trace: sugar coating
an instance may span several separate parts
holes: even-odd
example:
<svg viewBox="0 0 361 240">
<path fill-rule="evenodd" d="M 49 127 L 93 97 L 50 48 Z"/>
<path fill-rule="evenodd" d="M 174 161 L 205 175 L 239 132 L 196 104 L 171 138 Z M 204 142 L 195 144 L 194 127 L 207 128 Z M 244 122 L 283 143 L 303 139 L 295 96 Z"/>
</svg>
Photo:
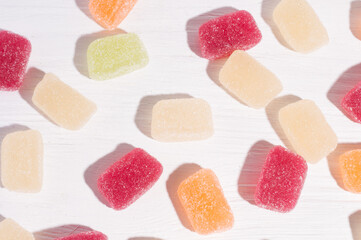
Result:
<svg viewBox="0 0 361 240">
<path fill-rule="evenodd" d="M 202 140 L 211 137 L 213 134 L 213 124 L 211 108 L 207 102 L 201 99 L 191 98 L 187 98 L 183 99 L 177 99 L 161 100 L 154 105 L 152 113 L 151 134 L 152 138 L 164 142 L 190 141 L 195 140 Z"/>
<path fill-rule="evenodd" d="M 33 234 L 29 232 L 24 229 L 14 221 L 10 219 L 6 219 L 0 222 L 0 239 L 3 240 L 34 240 L 34 238 Z"/>
<path fill-rule="evenodd" d="M 235 50 L 221 69 L 219 76 L 220 83 L 237 98 L 251 107 L 256 108 L 260 108 L 264 107 L 276 96 L 282 91 L 282 85 L 279 79 L 271 72 L 266 68 L 245 52 L 240 50 Z"/>
<path fill-rule="evenodd" d="M 361 193 L 361 149 L 359 149 L 355 150 L 349 151 L 341 155 L 339 159 L 340 166 L 342 179 L 343 179 L 344 186 L 348 191 L 356 193 Z"/>
<path fill-rule="evenodd" d="M 86 124 L 96 111 L 97 108 L 95 104 L 86 98 L 78 92 L 58 79 L 54 74 L 47 73 L 36 87 L 32 99 L 33 103 L 46 115 L 53 121 L 61 127 L 71 130 L 78 130 Z"/>
<path fill-rule="evenodd" d="M 342 100 L 341 105 L 343 109 L 352 120 L 356 122 L 361 123 L 361 82 L 360 82 L 351 90 L 346 94 Z"/>
<path fill-rule="evenodd" d="M 11 191 L 24 192 L 39 192 L 42 186 L 43 166 L 43 143 L 41 133 L 35 130 L 28 130 L 24 131 L 19 131 L 7 134 L 1 143 L 1 180 L 4 187 Z"/>
<path fill-rule="evenodd" d="M 93 17 L 99 24 L 105 28 L 110 30 L 114 29 L 126 18 L 129 13 L 133 8 L 137 2 L 137 0 L 90 0 L 89 4 L 89 8 L 90 12 Z"/>
<path fill-rule="evenodd" d="M 99 190 L 108 202 L 111 207 L 117 210 L 125 209 L 126 208 L 133 203 L 149 190 L 156 182 L 162 174 L 163 168 L 161 164 L 157 160 L 142 149 L 136 148 L 124 156 L 108 168 L 98 179 L 98 188 Z"/>
<path fill-rule="evenodd" d="M 58 238 L 55 240 L 106 240 L 108 239 L 107 236 L 100 232 L 94 231 L 87 231 L 89 232 L 85 232 L 68 236 L 66 237 Z"/>
<path fill-rule="evenodd" d="M 251 14 L 246 11 L 242 10 L 213 19 L 203 24 L 199 30 L 199 38 L 202 55 L 205 58 L 212 60 L 228 56 L 235 50 L 247 50 L 255 46 L 261 41 L 262 37 L 260 30 L 259 30 L 255 21 Z"/>
<path fill-rule="evenodd" d="M 296 205 L 301 193 L 307 173 L 307 164 L 302 157 L 280 146 L 275 146 L 268 154 L 258 181 L 255 193 L 255 202 L 257 206 L 274 211 L 285 213 L 290 211 L 295 208 Z"/>
<path fill-rule="evenodd" d="M 305 53 L 311 52 L 327 44 L 329 40 L 327 32 L 316 14 L 310 5 L 304 0 L 282 0 L 275 9 L 273 13 L 273 18 L 283 38 L 292 49 L 298 52 Z"/>
<path fill-rule="evenodd" d="M 212 170 L 208 169 L 202 169 L 197 172 L 186 179 L 179 185 L 177 193 L 181 203 L 195 232 L 205 235 L 217 232 L 222 232 L 231 229 L 234 222 L 233 214 L 224 196 L 222 188 L 216 176 Z"/>
<path fill-rule="evenodd" d="M 316 163 L 320 160 L 325 157 L 335 149 L 337 145 L 337 137 L 336 135 L 327 122 L 321 111 L 312 100 L 301 100 L 283 107 L 279 112 L 279 121 L 284 133 L 290 142 L 294 150 L 305 159 L 308 163 Z"/>
<path fill-rule="evenodd" d="M 14 91 L 19 89 L 22 85 L 27 66 L 31 51 L 31 42 L 24 37 L 8 31 L 0 31 L 0 91 Z"/>
<path fill-rule="evenodd" d="M 95 40 L 89 46 L 87 52 L 87 57 L 89 77 L 96 80 L 105 80 L 129 73 L 144 67 L 148 64 L 149 60 L 145 47 L 137 35 L 133 33 L 126 34 L 120 34 Z"/>
</svg>

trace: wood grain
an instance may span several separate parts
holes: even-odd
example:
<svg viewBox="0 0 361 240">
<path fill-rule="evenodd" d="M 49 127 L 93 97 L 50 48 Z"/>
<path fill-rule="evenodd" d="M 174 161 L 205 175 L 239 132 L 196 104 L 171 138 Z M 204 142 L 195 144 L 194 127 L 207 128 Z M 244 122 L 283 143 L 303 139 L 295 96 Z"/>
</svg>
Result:
<svg viewBox="0 0 361 240">
<path fill-rule="evenodd" d="M 36 232 L 37 239 L 46 240 L 88 227 L 106 233 L 110 239 L 141 240 L 243 239 L 252 240 L 359 239 L 361 196 L 344 191 L 336 182 L 335 154 L 315 165 L 310 165 L 308 177 L 299 203 L 294 211 L 288 214 L 280 214 L 261 209 L 253 205 L 250 198 L 262 157 L 269 144 L 288 145 L 277 124 L 276 111 L 285 104 L 298 98 L 313 99 L 321 109 L 338 136 L 342 151 L 361 143 L 361 126 L 349 120 L 339 108 L 339 100 L 346 91 L 361 79 L 361 5 L 360 1 L 340 0 L 309 0 L 330 34 L 330 43 L 316 52 L 306 55 L 293 52 L 283 45 L 271 21 L 271 13 L 278 0 L 195 0 L 172 1 L 168 0 L 140 1 L 132 12 L 115 32 L 105 31 L 91 19 L 87 9 L 87 0 L 24 0 L 10 1 L 0 0 L 0 27 L 27 36 L 33 45 L 29 67 L 23 88 L 18 92 L 0 92 L 0 140 L 11 131 L 27 128 L 37 129 L 43 134 L 45 146 L 44 187 L 40 194 L 29 194 L 14 193 L 0 187 L 0 217 L 12 218 L 31 231 Z M 205 21 L 235 9 L 247 9 L 255 18 L 263 35 L 261 43 L 248 52 L 282 80 L 284 90 L 278 98 L 265 109 L 259 110 L 250 109 L 234 99 L 217 84 L 217 74 L 223 62 L 210 62 L 198 56 L 197 28 Z M 195 165 L 213 169 L 220 180 L 235 216 L 235 227 L 228 232 L 207 236 L 200 236 L 190 231 L 174 195 L 177 183 L 193 171 Z M 118 212 L 110 209 L 99 200 L 94 189 L 94 181 L 100 169 L 121 157 L 130 146 L 142 147 L 157 158 L 164 166 L 164 172 L 158 183 L 146 194 L 128 209 Z M 157 100 L 175 94 L 183 94 L 206 99 L 210 104 L 214 115 L 215 135 L 209 140 L 197 142 L 170 144 L 159 143 L 148 137 L 151 105 Z M 92 40 L 123 31 L 138 33 L 150 54 L 150 63 L 145 69 L 102 83 L 88 79 L 85 54 L 88 45 Z M 51 72 L 95 102 L 99 110 L 93 118 L 82 130 L 74 132 L 57 127 L 40 114 L 30 101 L 33 89 L 45 72 Z"/>
</svg>

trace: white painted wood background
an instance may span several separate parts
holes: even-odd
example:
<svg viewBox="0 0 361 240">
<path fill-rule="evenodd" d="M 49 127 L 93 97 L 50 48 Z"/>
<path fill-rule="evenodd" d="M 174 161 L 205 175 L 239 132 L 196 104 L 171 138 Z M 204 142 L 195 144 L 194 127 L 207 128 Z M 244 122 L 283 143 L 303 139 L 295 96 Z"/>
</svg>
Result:
<svg viewBox="0 0 361 240">
<path fill-rule="evenodd" d="M 338 176 L 333 164 L 338 154 L 346 149 L 357 147 L 361 140 L 361 125 L 350 121 L 338 108 L 338 102 L 344 93 L 361 79 L 361 43 L 359 39 L 361 30 L 361 1 L 339 0 L 309 0 L 327 29 L 330 37 L 330 44 L 315 52 L 307 55 L 296 53 L 286 48 L 277 40 L 270 25 L 270 15 L 278 0 L 140 0 L 126 20 L 119 26 L 122 30 L 139 34 L 146 46 L 150 56 L 150 63 L 145 69 L 109 81 L 99 82 L 87 78 L 86 51 L 88 44 L 96 38 L 115 34 L 104 30 L 88 16 L 87 0 L 0 0 L 0 27 L 25 36 L 31 41 L 33 48 L 24 86 L 19 92 L 0 92 L 0 140 L 9 132 L 29 127 L 41 131 L 45 143 L 44 185 L 40 194 L 22 194 L 0 189 L 0 216 L 14 219 L 30 231 L 36 232 L 37 240 L 46 240 L 65 235 L 74 230 L 76 225 L 86 226 L 106 233 L 111 240 L 139 240 L 160 239 L 164 240 L 221 239 L 271 240 L 310 239 L 354 239 L 360 239 L 356 229 L 361 227 L 361 196 L 344 191 L 337 184 L 332 175 Z M 330 124 L 338 135 L 340 144 L 337 153 L 315 165 L 309 165 L 309 172 L 301 198 L 295 210 L 288 214 L 281 214 L 258 208 L 250 203 L 250 197 L 261 161 L 270 144 L 286 144 L 275 118 L 278 108 L 298 98 L 313 99 L 322 110 Z M 216 84 L 217 72 L 223 61 L 210 63 L 197 55 L 198 51 L 196 38 L 198 26 L 208 19 L 229 12 L 232 8 L 248 10 L 254 17 L 263 35 L 261 43 L 251 50 L 250 54 L 279 76 L 285 89 L 279 97 L 264 110 L 253 110 L 237 102 Z M 175 194 L 178 183 L 198 167 L 194 164 L 213 169 L 219 178 L 235 216 L 234 228 L 228 232 L 206 236 L 200 236 L 186 228 L 187 224 L 179 207 Z M 157 184 L 146 194 L 128 209 L 121 211 L 115 211 L 102 204 L 92 190 L 97 174 L 128 151 L 132 146 L 144 148 L 164 165 L 164 172 Z M 168 144 L 156 142 L 148 137 L 150 110 L 155 101 L 173 94 L 185 94 L 204 99 L 210 103 L 214 114 L 215 136 L 206 141 Z M 91 121 L 80 131 L 69 131 L 53 125 L 35 109 L 30 100 L 35 85 L 45 72 L 51 72 L 95 102 L 99 109 Z"/>
</svg>

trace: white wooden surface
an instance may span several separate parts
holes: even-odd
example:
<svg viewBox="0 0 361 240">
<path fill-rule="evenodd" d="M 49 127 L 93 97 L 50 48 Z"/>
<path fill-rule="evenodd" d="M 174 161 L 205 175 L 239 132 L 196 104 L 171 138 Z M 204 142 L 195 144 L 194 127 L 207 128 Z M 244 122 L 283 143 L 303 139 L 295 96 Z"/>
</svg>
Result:
<svg viewBox="0 0 361 240">
<path fill-rule="evenodd" d="M 0 213 L 3 217 L 12 218 L 29 230 L 35 232 L 38 240 L 50 239 L 69 233 L 75 229 L 77 224 L 104 232 L 113 240 L 129 239 L 133 240 L 158 239 L 166 240 L 217 239 L 278 240 L 301 239 L 353 239 L 351 225 L 356 236 L 357 218 L 360 218 L 361 196 L 344 191 L 337 184 L 330 171 L 329 165 L 335 176 L 333 164 L 337 153 L 315 165 L 309 166 L 309 174 L 299 203 L 294 211 L 288 214 L 281 214 L 261 209 L 248 202 L 262 157 L 270 144 L 283 144 L 284 139 L 275 118 L 279 107 L 300 97 L 314 100 L 322 110 L 339 137 L 340 152 L 361 142 L 361 125 L 351 121 L 338 110 L 337 100 L 354 84 L 361 80 L 361 44 L 357 32 L 361 27 L 361 1 L 339 0 L 309 0 L 328 30 L 330 42 L 327 46 L 311 54 L 305 55 L 291 51 L 280 44 L 269 25 L 271 12 L 278 0 L 154 0 L 150 1 L 140 0 L 133 11 L 120 26 L 123 31 L 138 33 L 149 51 L 151 63 L 143 70 L 105 82 L 97 82 L 86 78 L 86 50 L 89 43 L 96 38 L 113 34 L 104 30 L 88 17 L 87 0 L 0 0 L 0 27 L 23 35 L 30 39 L 33 49 L 24 86 L 19 92 L 0 92 L 0 140 L 9 132 L 27 127 L 40 130 L 43 135 L 45 145 L 44 186 L 40 194 L 22 194 L 0 189 Z M 248 10 L 254 16 L 263 35 L 263 41 L 248 52 L 279 76 L 284 86 L 281 96 L 265 110 L 253 110 L 237 102 L 216 84 L 216 76 L 222 61 L 210 63 L 197 55 L 196 31 L 199 25 L 210 18 L 229 12 L 232 8 Z M 189 230 L 174 195 L 178 183 L 196 168 L 194 164 L 213 169 L 218 176 L 235 216 L 235 227 L 228 232 L 206 236 L 200 236 Z M 142 147 L 157 158 L 164 165 L 164 172 L 159 181 L 151 190 L 128 209 L 117 212 L 102 204 L 92 190 L 98 172 L 130 150 L 131 146 Z M 148 138 L 149 114 L 153 103 L 172 94 L 185 94 L 206 99 L 210 104 L 214 113 L 215 136 L 207 141 L 169 144 L 160 143 Z M 30 100 L 34 86 L 41 78 L 44 72 L 52 72 L 65 82 L 96 102 L 99 109 L 96 115 L 82 130 L 74 132 L 65 130 L 54 125 L 42 116 L 32 105 Z"/>
</svg>

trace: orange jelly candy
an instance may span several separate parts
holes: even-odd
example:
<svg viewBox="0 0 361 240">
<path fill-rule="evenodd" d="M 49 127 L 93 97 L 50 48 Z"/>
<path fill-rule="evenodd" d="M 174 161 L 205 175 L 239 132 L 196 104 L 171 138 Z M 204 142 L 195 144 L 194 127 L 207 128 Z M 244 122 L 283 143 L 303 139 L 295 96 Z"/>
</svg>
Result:
<svg viewBox="0 0 361 240">
<path fill-rule="evenodd" d="M 357 149 L 359 150 L 355 150 L 349 151 L 340 156 L 339 160 L 340 162 L 341 172 L 344 184 L 344 186 L 348 191 L 356 193 L 361 193 L 361 149 Z"/>
<path fill-rule="evenodd" d="M 116 28 L 127 16 L 134 6 L 138 0 L 90 0 L 89 4 L 89 8 L 90 12 L 96 21 L 105 28 L 111 30 Z"/>
<path fill-rule="evenodd" d="M 197 172 L 182 182 L 178 188 L 178 196 L 192 226 L 197 233 L 202 234 L 208 234 L 216 232 L 221 232 L 232 228 L 234 220 L 232 212 L 223 194 L 223 191 L 217 178 L 213 171 L 208 169 L 202 169 Z"/>
</svg>

